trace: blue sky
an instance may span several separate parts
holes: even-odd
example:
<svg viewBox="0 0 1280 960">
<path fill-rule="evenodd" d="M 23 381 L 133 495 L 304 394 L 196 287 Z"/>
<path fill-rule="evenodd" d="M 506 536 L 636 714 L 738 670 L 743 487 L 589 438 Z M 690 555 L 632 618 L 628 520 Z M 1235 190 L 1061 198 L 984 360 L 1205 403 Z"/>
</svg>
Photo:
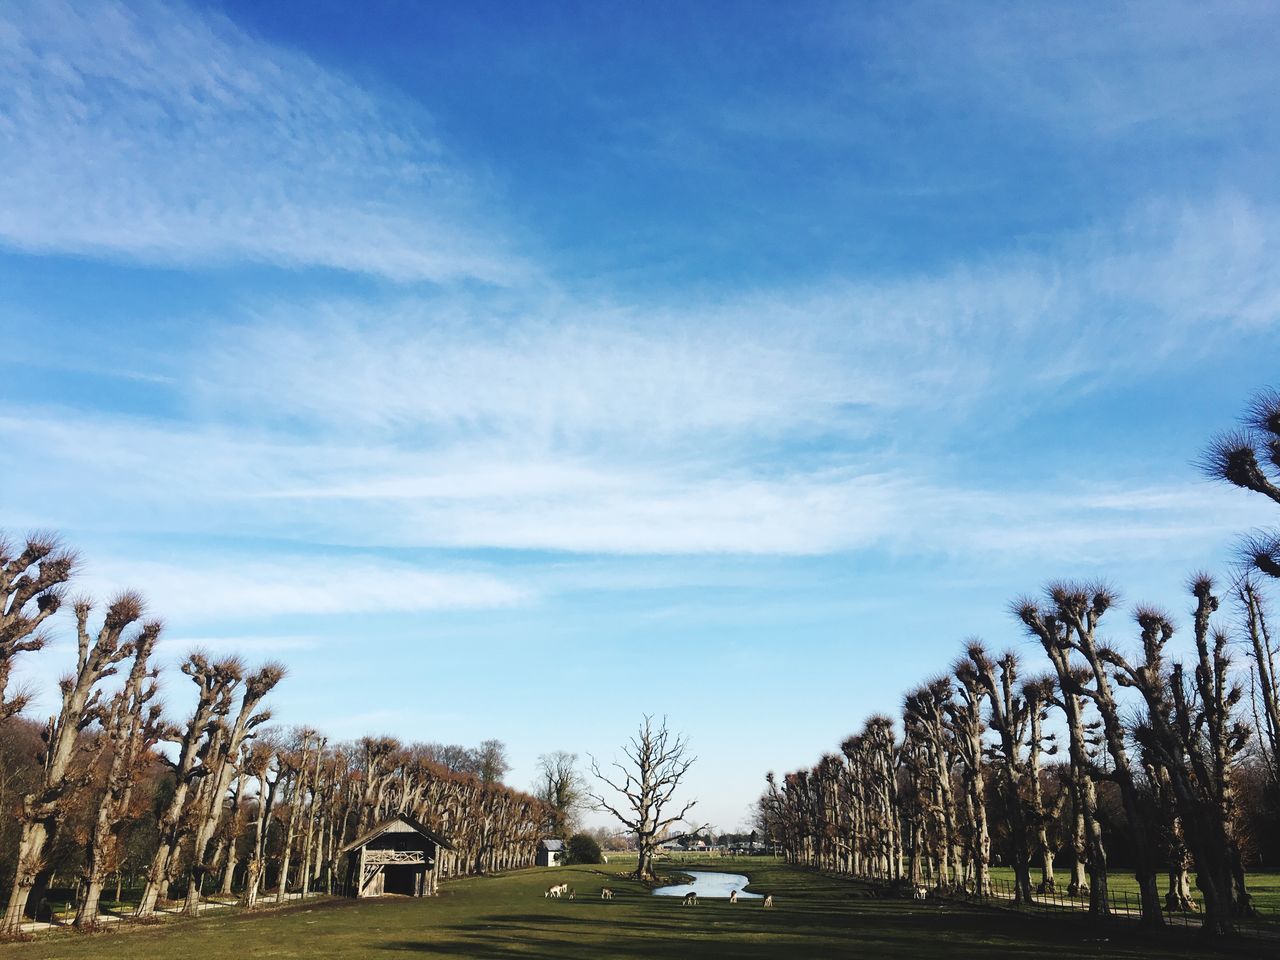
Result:
<svg viewBox="0 0 1280 960">
<path fill-rule="evenodd" d="M 4 2 L 0 2 L 0 399 L 0 527 L 56 527 L 85 554 L 84 590 L 142 589 L 168 624 L 170 661 L 194 644 L 287 660 L 292 674 L 273 699 L 281 722 L 313 722 L 338 739 L 383 731 L 408 739 L 509 743 L 515 785 L 527 786 L 537 754 L 558 748 L 610 758 L 645 711 L 668 715 L 702 757 L 690 782 L 703 818 L 727 830 L 743 821 L 766 772 L 804 765 L 953 657 L 966 636 L 1025 647 L 1006 603 L 1057 576 L 1107 576 L 1127 598 L 1186 608 L 1179 586 L 1192 569 L 1224 570 L 1237 532 L 1268 520 L 1249 499 L 1201 480 L 1191 460 L 1258 387 L 1275 382 L 1280 292 L 1279 14 L 1273 4 L 290 3 L 213 5 Z M 25 677 L 45 684 L 67 667 L 69 648 L 59 646 L 26 664 Z M 187 692 L 173 675 L 168 700 L 182 710 Z"/>
</svg>

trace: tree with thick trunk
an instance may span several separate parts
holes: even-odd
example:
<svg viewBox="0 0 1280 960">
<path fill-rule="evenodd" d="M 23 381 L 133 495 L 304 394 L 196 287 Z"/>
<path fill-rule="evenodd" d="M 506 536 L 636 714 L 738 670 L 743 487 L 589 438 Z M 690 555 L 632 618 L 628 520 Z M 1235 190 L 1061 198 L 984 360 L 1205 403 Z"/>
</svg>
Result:
<svg viewBox="0 0 1280 960">
<path fill-rule="evenodd" d="M 953 798 L 952 775 L 954 746 L 949 737 L 945 717 L 945 705 L 951 698 L 952 686 L 949 677 L 938 677 L 905 696 L 903 718 L 907 738 L 916 740 L 918 749 L 917 784 L 917 799 L 926 822 L 926 831 L 932 842 L 932 857 L 936 867 L 933 886 L 940 892 L 947 892 L 961 879 L 962 869 L 958 852 L 957 809 Z"/>
<path fill-rule="evenodd" d="M 1015 876 L 1015 903 L 1032 903 L 1029 867 L 1029 836 L 1027 811 L 1022 788 L 1029 776 L 1024 748 L 1031 707 L 1018 690 L 1018 660 L 1010 651 L 994 663 L 981 644 L 975 640 L 967 646 L 967 661 L 957 665 L 957 674 L 963 676 L 967 688 L 982 689 L 989 704 L 991 730 L 996 734 L 997 744 L 991 753 L 997 769 L 997 782 L 1000 787 L 1008 817 L 1011 837 L 1011 858 Z"/>
<path fill-rule="evenodd" d="M 78 654 L 75 672 L 61 680 L 62 706 L 58 716 L 50 719 L 46 729 L 42 779 L 36 791 L 24 795 L 19 816 L 21 827 L 17 852 L 16 874 L 0 932 L 18 931 L 29 906 L 37 907 L 48 878 L 46 868 L 48 851 L 62 821 L 62 816 L 72 795 L 87 780 L 81 732 L 102 715 L 100 681 L 116 673 L 116 665 L 134 652 L 137 639 L 124 640 L 124 633 L 142 616 L 143 602 L 136 593 L 122 593 L 109 606 L 96 636 L 90 634 L 88 620 L 92 607 L 88 599 L 75 602 Z"/>
<path fill-rule="evenodd" d="M 280 755 L 280 767 L 286 789 L 290 791 L 288 818 L 286 822 L 283 850 L 280 859 L 280 874 L 278 887 L 277 902 L 282 903 L 287 899 L 287 887 L 295 841 L 303 815 L 305 799 L 310 785 L 311 752 L 319 752 L 319 739 L 317 733 L 309 728 L 303 728 L 294 732 L 294 745 Z"/>
<path fill-rule="evenodd" d="M 982 704 L 986 692 L 984 682 L 970 659 L 962 659 L 953 665 L 953 673 L 958 683 L 951 698 L 943 704 L 956 750 L 961 762 L 961 774 L 970 807 L 969 852 L 973 880 L 971 891 L 982 898 L 990 894 L 990 838 L 986 812 L 984 742 L 987 726 L 984 720 Z M 1025 822 L 1023 822 L 1018 857 L 1025 862 Z"/>
<path fill-rule="evenodd" d="M 194 651 L 184 661 L 180 669 L 198 686 L 197 702 L 194 712 L 183 731 L 170 731 L 170 739 L 178 739 L 177 757 L 173 764 L 174 790 L 158 820 L 159 842 L 148 867 L 146 884 L 134 915 L 139 918 L 154 916 L 158 900 L 167 899 L 172 870 L 181 844 L 189 832 L 188 806 L 194 786 L 210 774 L 210 768 L 201 762 L 219 722 L 230 711 L 233 690 L 242 675 L 243 667 L 240 661 L 233 657 L 211 663 L 202 652 Z"/>
<path fill-rule="evenodd" d="M 1081 692 L 1084 680 L 1082 673 L 1071 661 L 1070 627 L 1052 610 L 1046 610 L 1030 599 L 1020 599 L 1013 603 L 1014 612 L 1027 628 L 1040 642 L 1056 672 L 1060 697 L 1055 703 L 1062 709 L 1067 725 L 1073 811 L 1076 826 L 1072 834 L 1078 872 L 1068 890 L 1073 896 L 1083 893 L 1078 875 L 1079 864 L 1084 864 L 1089 874 L 1088 892 L 1090 915 L 1100 918 L 1109 916 L 1107 857 L 1097 813 L 1098 808 L 1095 781 L 1095 766 L 1091 759 Z"/>
<path fill-rule="evenodd" d="M 639 855 L 635 877 L 644 880 L 655 879 L 654 856 L 662 831 L 685 818 L 698 801 L 690 800 L 673 816 L 664 816 L 689 769 L 697 759 L 690 754 L 687 739 L 669 732 L 665 716 L 656 727 L 651 715 L 645 715 L 638 732 L 623 749 L 630 766 L 615 761 L 613 765 L 620 773 L 612 778 L 602 772 L 595 758 L 591 758 L 591 770 L 596 779 L 623 797 L 626 803 L 610 803 L 602 793 L 589 793 L 597 809 L 611 814 L 636 837 Z"/>
<path fill-rule="evenodd" d="M 1067 644 L 1082 657 L 1090 672 L 1092 683 L 1082 683 L 1076 691 L 1091 701 L 1101 718 L 1103 739 L 1112 762 L 1107 777 L 1118 785 L 1125 811 L 1132 844 L 1135 874 L 1138 885 L 1142 924 L 1159 928 L 1164 922 L 1157 876 L 1157 841 L 1152 827 L 1158 819 L 1136 781 L 1134 767 L 1127 750 L 1129 727 L 1123 720 L 1107 667 L 1109 650 L 1098 638 L 1099 625 L 1104 615 L 1115 603 L 1113 592 L 1102 584 L 1052 584 L 1046 591 L 1054 605 L 1056 617 L 1068 627 Z"/>
<path fill-rule="evenodd" d="M 1143 658 L 1136 665 L 1112 650 L 1104 651 L 1119 683 L 1135 688 L 1146 700 L 1147 719 L 1134 730 L 1135 737 L 1167 774 L 1184 837 L 1196 863 L 1197 883 L 1205 898 L 1204 932 L 1218 937 L 1232 934 L 1235 915 L 1251 915 L 1253 906 L 1244 885 L 1244 872 L 1234 828 L 1234 796 L 1230 773 L 1233 760 L 1249 741 L 1249 730 L 1234 720 L 1233 712 L 1243 693 L 1228 681 L 1227 635 L 1212 630 L 1210 619 L 1218 606 L 1211 579 L 1202 575 L 1192 579 L 1192 592 L 1197 602 L 1194 625 L 1197 660 L 1192 680 L 1187 680 L 1182 664 L 1175 662 L 1166 671 L 1163 650 L 1175 631 L 1168 617 L 1153 608 L 1140 608 L 1135 615 L 1141 631 Z"/>
<path fill-rule="evenodd" d="M 266 863 L 266 849 L 267 837 L 276 802 L 285 774 L 285 769 L 281 762 L 279 747 L 269 737 L 255 742 L 250 748 L 244 762 L 245 772 L 257 780 L 258 788 L 253 838 L 247 865 L 243 904 L 250 910 L 256 906 Z M 268 779 L 273 772 L 274 778 Z"/>
<path fill-rule="evenodd" d="M 131 824 L 130 809 L 136 779 L 153 746 L 165 729 L 159 704 L 148 705 L 158 691 L 154 673 L 149 666 L 149 658 L 161 629 L 160 622 L 147 623 L 135 642 L 132 667 L 123 688 L 111 700 L 104 714 L 102 736 L 111 756 L 104 790 L 87 844 L 83 894 L 73 923 L 80 929 L 91 929 L 97 924 L 101 895 L 109 873 L 118 869 L 122 854 L 122 835 Z"/>
<path fill-rule="evenodd" d="M 198 915 L 203 879 L 211 870 L 210 846 L 225 813 L 227 796 L 231 779 L 235 774 L 241 747 L 257 727 L 271 719 L 269 711 L 257 712 L 261 702 L 285 675 L 283 664 L 267 663 L 244 681 L 239 707 L 234 720 L 229 726 L 215 721 L 222 729 L 214 731 L 213 748 L 208 759 L 209 777 L 201 787 L 202 804 L 197 813 L 187 891 L 183 912 L 189 915 Z"/>
</svg>

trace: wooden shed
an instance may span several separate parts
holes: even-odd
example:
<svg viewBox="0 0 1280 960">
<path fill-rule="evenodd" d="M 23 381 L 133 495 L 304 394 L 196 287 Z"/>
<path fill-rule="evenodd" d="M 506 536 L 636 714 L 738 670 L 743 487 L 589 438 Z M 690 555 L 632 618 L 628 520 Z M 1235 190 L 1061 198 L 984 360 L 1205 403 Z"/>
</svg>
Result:
<svg viewBox="0 0 1280 960">
<path fill-rule="evenodd" d="M 543 866 L 558 867 L 563 863 L 564 845 L 563 841 L 556 839 L 545 839 L 540 842 L 536 855 L 536 866 Z"/>
<path fill-rule="evenodd" d="M 359 898 L 393 895 L 420 897 L 435 895 L 439 876 L 439 850 L 453 848 L 449 841 L 410 817 L 399 814 L 383 822 L 342 848 L 346 861 L 346 888 L 350 895 Z"/>
</svg>

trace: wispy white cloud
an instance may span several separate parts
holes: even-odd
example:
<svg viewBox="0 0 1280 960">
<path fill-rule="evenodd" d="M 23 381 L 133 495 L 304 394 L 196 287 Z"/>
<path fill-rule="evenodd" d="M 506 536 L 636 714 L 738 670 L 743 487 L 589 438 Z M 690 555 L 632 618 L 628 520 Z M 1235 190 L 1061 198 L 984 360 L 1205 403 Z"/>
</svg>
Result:
<svg viewBox="0 0 1280 960">
<path fill-rule="evenodd" d="M 0 435 L 11 454 L 58 468 L 14 481 L 16 502 L 48 504 L 44 524 L 89 529 L 119 511 L 136 530 L 216 532 L 358 545 L 543 550 L 616 554 L 823 554 L 872 546 L 947 551 L 958 545 L 1025 551 L 1053 541 L 1087 552 L 1151 543 L 1159 526 L 1201 543 L 1208 529 L 1141 497 L 1124 510 L 1089 500 L 1096 492 L 1064 477 L 1048 493 L 950 483 L 936 458 L 959 423 L 1008 426 L 1035 414 L 1039 402 L 1139 374 L 1155 361 L 1167 372 L 1190 371 L 1226 341 L 1271 330 L 1280 311 L 1280 274 L 1272 212 L 1226 197 L 1205 207 L 1143 208 L 1120 225 L 1065 239 L 1052 250 L 874 283 L 840 283 L 650 310 L 537 299 L 512 304 L 484 296 L 402 301 L 391 307 L 345 302 L 268 307 L 205 341 L 175 371 L 192 419 L 178 422 L 22 410 L 0 418 Z M 82 510 L 87 484 L 94 503 Z"/>
<path fill-rule="evenodd" d="M 872 30 L 875 65 L 895 81 L 911 83 L 936 101 L 960 101 L 1073 136 L 1108 138 L 1139 136 L 1167 138 L 1216 136 L 1225 131 L 1240 133 L 1273 110 L 1277 26 L 1280 20 L 1274 5 L 1248 2 L 1201 3 L 1194 0 L 1146 0 L 1128 3 L 1016 4 L 948 4 L 932 1 L 897 4 L 877 18 L 860 17 L 847 24 L 848 31 L 862 35 Z"/>
<path fill-rule="evenodd" d="M 98 558 L 88 564 L 76 587 L 101 598 L 131 587 L 142 591 L 150 607 L 178 625 L 195 621 L 202 623 L 294 615 L 374 614 L 505 607 L 528 601 L 532 596 L 528 589 L 491 574 L 459 570 L 426 569 L 373 557 L 301 557 L 275 553 L 268 559 L 251 559 L 241 555 L 212 558 L 206 555 L 175 557 L 165 561 Z"/>
<path fill-rule="evenodd" d="M 860 433 L 888 412 L 937 410 L 994 398 L 1007 407 L 1011 395 L 1085 386 L 1149 364 L 1153 357 L 1183 363 L 1213 347 L 1204 330 L 1250 332 L 1271 328 L 1280 318 L 1280 212 L 1230 193 L 1195 203 L 1146 202 L 1116 219 L 1039 246 L 920 273 L 867 281 L 832 280 L 700 301 L 630 305 L 531 296 L 519 301 L 453 297 L 386 304 L 324 303 L 263 309 L 249 322 L 222 331 L 201 354 L 196 376 L 205 410 L 261 423 L 295 423 L 330 431 L 373 430 L 431 444 L 450 437 L 526 439 L 530 445 L 626 447 L 715 434 L 721 449 L 746 436 L 756 442 L 808 432 Z"/>
<path fill-rule="evenodd" d="M 246 259 L 289 265 L 315 265 L 379 274 L 402 280 L 470 278 L 503 282 L 528 274 L 528 265 L 510 251 L 499 229 L 487 223 L 467 178 L 430 132 L 430 119 L 416 105 L 388 90 L 370 91 L 301 54 L 249 35 L 223 16 L 177 3 L 43 2 L 5 4 L 0 18 L 0 242 L 26 250 L 83 253 L 165 263 L 198 264 Z"/>
<path fill-rule="evenodd" d="M 887 374 L 844 368 L 845 357 L 827 353 L 820 325 L 802 322 L 776 327 L 764 304 L 741 304 L 731 310 L 636 309 L 533 297 L 514 309 L 452 297 L 446 300 L 414 300 L 391 306 L 347 302 L 288 306 L 264 312 L 252 323 L 224 330 L 202 355 L 201 399 L 217 412 L 242 414 L 263 423 L 290 421 L 332 429 L 390 432 L 430 441 L 449 436 L 527 438 L 530 444 L 663 442 L 708 431 L 760 435 L 821 420 L 825 428 L 840 410 L 889 403 L 896 390 Z"/>
<path fill-rule="evenodd" d="M 613 555 L 708 554 L 805 556 L 881 547 L 897 554 L 1093 557 L 1153 555 L 1175 543 L 1203 548 L 1252 523 L 1252 503 L 1209 484 L 1152 486 L 1148 481 L 1081 482 L 1062 477 L 1036 487 L 960 485 L 937 475 L 928 458 L 898 452 L 863 465 L 780 471 L 733 457 L 642 463 L 631 457 L 584 466 L 546 453 L 538 460 L 516 458 L 511 452 L 453 447 L 441 455 L 397 451 L 394 442 L 361 448 L 325 444 L 252 445 L 156 429 L 136 435 L 125 425 L 83 424 L 75 432 L 30 420 L 17 430 L 0 421 L 5 447 L 20 456 L 40 441 L 52 477 L 77 478 L 73 481 L 39 480 L 43 493 L 19 491 L 19 497 L 60 502 L 63 513 L 42 518 L 46 525 L 92 530 L 110 503 L 134 536 L 179 531 L 185 534 L 295 538 L 368 547 L 491 548 Z M 345 563 L 329 562 L 315 570 L 305 562 L 211 564 L 197 559 L 194 564 L 113 566 L 109 586 L 143 583 L 172 599 L 159 608 L 194 615 L 376 609 L 383 602 L 401 609 L 517 603 L 524 588 L 484 579 L 441 580 L 397 566 L 360 575 L 374 591 L 356 594 L 339 586 L 351 575 Z M 98 447 L 131 449 L 135 459 L 128 468 L 101 470 L 94 460 Z M 81 509 L 77 484 L 93 481 L 93 502 Z M 46 438 L 56 433 L 63 442 L 51 447 Z"/>
</svg>

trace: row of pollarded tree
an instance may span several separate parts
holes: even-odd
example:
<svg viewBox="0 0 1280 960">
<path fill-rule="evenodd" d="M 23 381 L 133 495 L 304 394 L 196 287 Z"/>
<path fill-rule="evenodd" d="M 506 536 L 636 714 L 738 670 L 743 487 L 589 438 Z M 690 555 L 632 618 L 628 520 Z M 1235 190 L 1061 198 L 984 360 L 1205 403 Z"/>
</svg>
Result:
<svg viewBox="0 0 1280 960">
<path fill-rule="evenodd" d="M 61 609 L 78 560 L 53 537 L 34 534 L 18 545 L 0 538 L 0 798 L 0 864 L 10 884 L 0 933 L 14 931 L 37 909 L 55 869 L 71 867 L 78 881 L 76 926 L 95 926 L 105 885 L 131 865 L 143 882 L 136 917 L 150 917 L 177 889 L 187 912 L 197 912 L 203 894 L 239 889 L 246 905 L 257 904 L 270 880 L 282 899 L 287 889 L 331 888 L 339 874 L 339 851 L 355 835 L 394 813 L 406 813 L 450 838 L 455 850 L 442 852 L 439 872 L 445 876 L 532 864 L 547 811 L 540 801 L 500 784 L 505 768 L 501 745 L 492 740 L 479 752 L 431 744 L 405 746 L 388 738 L 366 738 L 354 744 L 330 745 L 312 729 L 283 734 L 270 732 L 264 701 L 286 672 L 277 662 L 250 671 L 237 657 L 215 659 L 196 650 L 180 666 L 197 691 L 195 708 L 183 724 L 167 722 L 157 698 L 160 675 L 152 659 L 163 625 L 144 618 L 141 597 L 129 592 L 114 599 L 98 618 L 88 599 L 72 602 L 77 655 L 73 670 L 59 682 L 60 710 L 42 727 L 21 716 L 31 697 L 8 682 L 16 659 L 46 646 L 50 619 Z"/>
<path fill-rule="evenodd" d="M 1014 870 L 1016 900 L 1057 889 L 1053 857 L 1062 848 L 1071 854 L 1070 894 L 1088 895 L 1091 914 L 1108 915 L 1108 848 L 1123 844 L 1139 885 L 1142 922 L 1160 926 L 1163 911 L 1192 909 L 1191 875 L 1203 896 L 1205 931 L 1230 934 L 1237 918 L 1254 913 L 1244 873 L 1253 835 L 1280 818 L 1280 686 L 1276 674 L 1277 648 L 1269 632 L 1261 584 L 1280 575 L 1280 537 L 1262 533 L 1245 542 L 1246 569 L 1224 592 L 1205 574 L 1191 578 L 1191 642 L 1171 657 L 1174 620 L 1155 608 L 1140 606 L 1133 611 L 1132 641 L 1123 648 L 1102 639 L 1118 600 L 1103 584 L 1058 583 L 1012 605 L 1016 619 L 1045 654 L 1032 665 L 1012 651 L 994 655 L 973 639 L 950 668 L 904 696 L 899 737 L 892 718 L 880 714 L 812 768 L 769 780 L 761 815 L 794 861 L 847 874 L 986 895 L 994 840 Z M 1280 502 L 1280 393 L 1257 398 L 1241 431 L 1216 440 L 1205 460 L 1213 475 Z M 1218 611 L 1228 593 L 1237 617 Z M 1233 664 L 1231 653 L 1242 648 L 1246 658 Z M 1169 875 L 1163 897 L 1158 874 Z"/>
</svg>

